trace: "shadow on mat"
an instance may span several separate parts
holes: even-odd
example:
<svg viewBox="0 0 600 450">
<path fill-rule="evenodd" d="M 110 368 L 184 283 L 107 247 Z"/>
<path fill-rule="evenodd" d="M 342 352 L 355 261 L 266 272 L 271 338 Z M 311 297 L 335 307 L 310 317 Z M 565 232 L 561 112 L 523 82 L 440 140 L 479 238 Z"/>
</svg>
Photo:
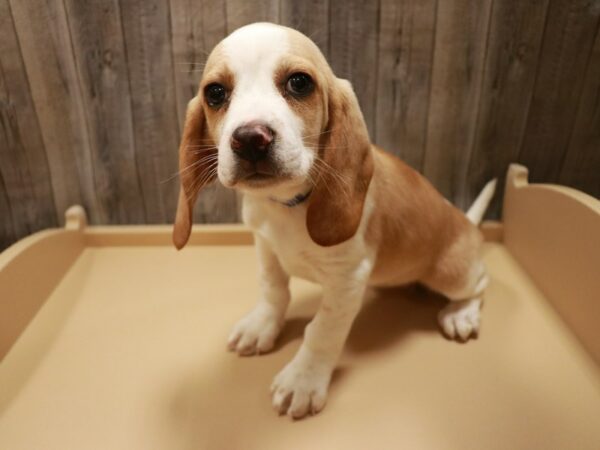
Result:
<svg viewBox="0 0 600 450">
<path fill-rule="evenodd" d="M 292 300 L 288 319 L 273 351 L 268 354 L 247 358 L 223 351 L 216 354 L 213 360 L 209 362 L 199 362 L 197 371 L 186 373 L 165 400 L 171 434 L 181 441 L 170 448 L 186 450 L 201 448 L 242 448 L 255 449 L 268 448 L 274 442 L 319 424 L 314 418 L 295 423 L 288 418 L 278 416 L 272 409 L 269 388 L 273 378 L 291 359 L 301 342 L 305 327 L 311 320 L 319 305 L 320 297 L 316 294 Z M 436 315 L 445 303 L 445 299 L 416 286 L 378 290 L 368 293 L 361 311 L 356 319 L 344 350 L 351 355 L 353 361 L 339 364 L 333 375 L 327 402 L 335 405 L 337 397 L 344 391 L 344 383 L 360 365 L 360 359 L 371 352 L 379 352 L 399 344 L 408 336 L 414 333 L 438 333 Z M 330 407 L 325 409 L 320 415 L 335 414 L 336 410 Z M 256 432 L 268 428 L 271 434 Z"/>
<path fill-rule="evenodd" d="M 376 289 L 368 293 L 364 303 L 353 325 L 345 349 L 353 353 L 362 353 L 382 350 L 392 345 L 404 336 L 413 332 L 431 332 L 440 333 L 437 323 L 437 313 L 448 302 L 444 298 L 417 285 L 412 285 L 406 287 L 396 288 Z M 293 317 L 287 320 L 273 351 L 277 352 L 292 342 L 302 338 L 306 326 L 311 321 L 319 302 L 319 298 L 312 298 L 304 302 L 303 312 L 297 317 Z"/>
</svg>

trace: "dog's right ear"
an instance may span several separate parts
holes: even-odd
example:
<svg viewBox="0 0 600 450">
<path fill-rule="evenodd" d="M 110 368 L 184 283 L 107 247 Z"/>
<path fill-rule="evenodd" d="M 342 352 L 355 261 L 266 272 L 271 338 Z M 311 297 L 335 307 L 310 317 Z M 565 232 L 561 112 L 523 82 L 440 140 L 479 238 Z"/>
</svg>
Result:
<svg viewBox="0 0 600 450">
<path fill-rule="evenodd" d="M 178 203 L 173 233 L 173 243 L 177 249 L 181 249 L 187 242 L 191 232 L 193 209 L 200 189 L 215 179 L 218 160 L 218 149 L 206 131 L 206 122 L 201 100 L 198 95 L 191 100 L 188 104 L 183 134 L 179 149 L 179 166 L 180 188 Z"/>
</svg>

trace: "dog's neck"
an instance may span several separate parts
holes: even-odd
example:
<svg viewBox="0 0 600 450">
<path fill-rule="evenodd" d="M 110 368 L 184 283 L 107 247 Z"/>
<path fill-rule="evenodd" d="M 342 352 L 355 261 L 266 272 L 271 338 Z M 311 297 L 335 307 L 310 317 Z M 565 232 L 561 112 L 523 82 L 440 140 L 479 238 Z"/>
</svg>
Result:
<svg viewBox="0 0 600 450">
<path fill-rule="evenodd" d="M 290 199 L 284 200 L 274 197 L 270 196 L 269 199 L 270 200 L 288 207 L 294 207 L 306 201 L 312 192 L 312 188 L 307 191 L 299 193 Z"/>
<path fill-rule="evenodd" d="M 306 201 L 312 194 L 314 186 L 310 181 L 304 181 L 306 182 L 289 185 L 282 184 L 268 189 L 270 190 L 257 190 L 239 189 L 244 197 L 251 201 L 257 201 L 266 205 L 271 205 L 277 209 L 278 207 L 293 208 L 306 203 Z"/>
</svg>

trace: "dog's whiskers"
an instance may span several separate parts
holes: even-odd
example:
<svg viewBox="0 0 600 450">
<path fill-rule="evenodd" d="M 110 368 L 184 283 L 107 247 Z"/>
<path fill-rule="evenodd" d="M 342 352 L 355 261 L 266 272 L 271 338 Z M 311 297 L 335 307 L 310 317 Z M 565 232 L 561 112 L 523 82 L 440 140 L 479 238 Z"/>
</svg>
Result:
<svg viewBox="0 0 600 450">
<path fill-rule="evenodd" d="M 161 184 L 168 182 L 177 177 L 182 175 L 191 170 L 204 163 L 209 162 L 211 163 L 218 160 L 218 154 L 212 154 L 212 153 L 200 158 L 189 165 L 171 175 L 166 179 L 161 181 Z"/>
<path fill-rule="evenodd" d="M 192 200 L 197 194 L 202 187 L 214 178 L 217 172 L 218 164 L 219 163 L 215 162 L 210 165 L 201 172 L 198 176 L 191 184 L 192 186 L 190 190 L 189 195 L 185 194 L 188 201 Z"/>
</svg>

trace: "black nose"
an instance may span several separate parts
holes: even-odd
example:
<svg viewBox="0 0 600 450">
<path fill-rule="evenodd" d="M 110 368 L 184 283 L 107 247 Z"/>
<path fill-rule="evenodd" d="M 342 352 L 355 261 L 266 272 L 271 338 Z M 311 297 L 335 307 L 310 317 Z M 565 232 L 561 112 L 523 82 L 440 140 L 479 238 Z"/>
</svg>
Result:
<svg viewBox="0 0 600 450">
<path fill-rule="evenodd" d="M 233 132 L 231 140 L 231 147 L 236 155 L 242 159 L 252 162 L 256 162 L 267 157 L 270 148 L 274 139 L 274 131 L 265 125 L 257 123 L 251 123 L 239 127 Z"/>
</svg>

